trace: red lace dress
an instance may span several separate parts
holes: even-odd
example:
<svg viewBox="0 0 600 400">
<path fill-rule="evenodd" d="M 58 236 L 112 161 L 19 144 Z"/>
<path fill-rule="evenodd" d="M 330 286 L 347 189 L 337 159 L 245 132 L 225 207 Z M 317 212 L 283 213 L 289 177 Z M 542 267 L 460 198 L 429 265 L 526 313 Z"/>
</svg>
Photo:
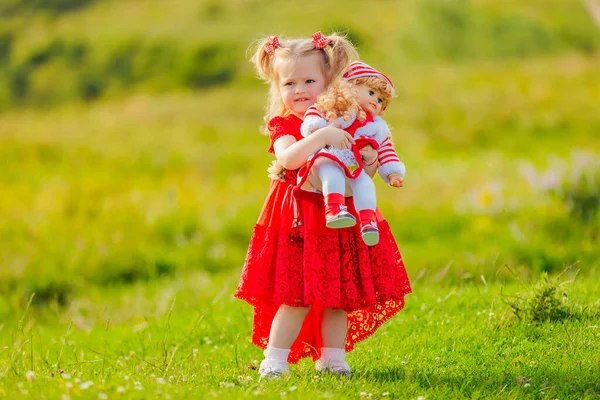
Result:
<svg viewBox="0 0 600 400">
<path fill-rule="evenodd" d="M 356 343 L 370 336 L 386 321 L 403 308 L 405 295 L 412 291 L 402 258 L 388 224 L 377 209 L 377 216 L 381 239 L 376 246 L 368 246 L 362 241 L 359 226 L 342 229 L 326 228 L 322 195 L 317 194 L 297 200 L 293 194 L 298 171 L 285 171 L 285 181 L 272 180 L 269 192 L 252 235 L 241 277 L 235 296 L 246 301 L 254 307 L 252 342 L 263 349 L 267 347 L 272 321 L 280 305 L 311 306 L 298 337 L 292 346 L 288 361 L 294 363 L 304 357 L 319 358 L 322 345 L 321 324 L 324 308 L 345 309 L 348 313 L 348 333 L 345 345 L 346 352 L 351 351 Z M 271 146 L 269 151 L 273 153 L 273 143 L 282 136 L 292 135 L 298 140 L 303 139 L 300 130 L 301 120 L 294 116 L 272 118 L 268 126 L 271 136 Z M 351 198 L 347 198 L 348 209 L 358 218 Z"/>
</svg>

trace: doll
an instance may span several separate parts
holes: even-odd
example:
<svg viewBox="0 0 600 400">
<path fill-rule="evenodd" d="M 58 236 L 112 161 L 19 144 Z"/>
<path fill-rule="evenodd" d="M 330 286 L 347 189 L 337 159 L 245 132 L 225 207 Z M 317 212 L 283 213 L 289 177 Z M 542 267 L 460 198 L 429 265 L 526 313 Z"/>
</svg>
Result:
<svg viewBox="0 0 600 400">
<path fill-rule="evenodd" d="M 361 62 L 353 62 L 345 72 L 341 81 L 336 82 L 306 111 L 301 128 L 302 135 L 306 137 L 316 130 L 334 123 L 353 136 L 355 143 L 350 149 L 327 146 L 313 155 L 300 179 L 299 186 L 304 183 L 309 172 L 313 167 L 321 182 L 325 205 L 326 226 L 330 228 L 344 228 L 356 225 L 356 218 L 347 210 L 344 197 L 346 177 L 352 190 L 356 210 L 360 219 L 361 236 L 366 244 L 372 246 L 379 242 L 379 232 L 376 222 L 376 199 L 374 183 L 364 170 L 364 163 L 372 165 L 379 161 L 379 172 L 384 181 L 394 187 L 402 187 L 405 171 L 405 167 L 398 157 L 392 143 L 389 128 L 380 115 L 386 108 L 389 101 L 394 95 L 394 88 L 390 79 L 370 66 Z M 378 151 L 375 160 L 363 160 L 358 150 L 368 144 Z"/>
</svg>

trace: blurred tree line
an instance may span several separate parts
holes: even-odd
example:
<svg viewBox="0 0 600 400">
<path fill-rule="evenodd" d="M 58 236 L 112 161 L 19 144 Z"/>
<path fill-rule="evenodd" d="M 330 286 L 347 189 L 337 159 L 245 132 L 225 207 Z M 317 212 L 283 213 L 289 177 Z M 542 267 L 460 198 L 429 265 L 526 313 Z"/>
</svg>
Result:
<svg viewBox="0 0 600 400">
<path fill-rule="evenodd" d="M 200 88 L 229 83 L 236 79 L 242 63 L 246 63 L 244 49 L 249 43 L 218 42 L 184 45 L 173 39 L 148 40 L 136 38 L 130 38 L 109 49 L 97 49 L 88 43 L 71 38 L 54 37 L 18 59 L 13 54 L 18 33 L 0 28 L 0 79 L 8 84 L 0 86 L 0 110 L 21 105 L 40 106 L 56 104 L 76 99 L 93 100 L 103 95 L 127 90 L 143 85 L 145 90 L 162 91 L 180 88 Z M 549 2 L 543 13 L 533 13 L 529 10 L 517 7 L 493 7 L 468 0 L 415 0 L 410 9 L 409 25 L 399 27 L 396 53 L 405 62 L 429 62 L 433 61 L 462 62 L 478 60 L 521 58 L 548 55 L 569 51 L 591 54 L 597 51 L 600 43 L 600 34 L 580 2 Z M 0 9 L 0 15 L 45 11 L 51 13 L 69 12 L 87 6 L 98 0 L 5 0 Z M 219 3 L 209 2 L 204 5 L 204 16 L 219 13 Z M 361 31 L 354 29 L 345 29 L 356 44 L 364 41 Z"/>
<path fill-rule="evenodd" d="M 32 12 L 47 12 L 53 14 L 58 14 L 73 11 L 85 7 L 99 0 L 3 0 L 0 4 L 0 16 L 5 15 L 14 15 Z"/>
</svg>

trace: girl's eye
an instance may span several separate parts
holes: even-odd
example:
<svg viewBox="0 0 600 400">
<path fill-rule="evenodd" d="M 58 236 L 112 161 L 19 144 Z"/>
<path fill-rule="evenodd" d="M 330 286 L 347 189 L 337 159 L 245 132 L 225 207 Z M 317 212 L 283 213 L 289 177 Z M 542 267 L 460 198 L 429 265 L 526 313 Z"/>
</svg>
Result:
<svg viewBox="0 0 600 400">
<path fill-rule="evenodd" d="M 368 93 L 371 97 L 372 95 L 373 97 L 374 93 L 373 91 L 369 91 Z"/>
<path fill-rule="evenodd" d="M 291 82 L 287 82 L 283 85 L 286 86 L 291 86 L 295 83 Z"/>
<path fill-rule="evenodd" d="M 308 83 L 314 83 L 315 81 L 316 80 L 309 79 L 305 82 Z"/>
</svg>

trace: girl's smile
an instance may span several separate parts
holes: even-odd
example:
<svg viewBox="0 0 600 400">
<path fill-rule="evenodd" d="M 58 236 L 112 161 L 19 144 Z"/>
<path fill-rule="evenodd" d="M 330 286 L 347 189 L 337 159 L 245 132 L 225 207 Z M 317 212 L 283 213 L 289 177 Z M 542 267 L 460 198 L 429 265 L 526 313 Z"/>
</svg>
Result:
<svg viewBox="0 0 600 400">
<path fill-rule="evenodd" d="M 315 103 L 319 95 L 324 92 L 326 83 L 322 68 L 322 56 L 319 54 L 313 54 L 293 59 L 283 59 L 277 62 L 278 80 L 278 85 L 284 105 L 290 112 L 300 118 L 304 118 L 304 114 L 311 105 Z"/>
</svg>

